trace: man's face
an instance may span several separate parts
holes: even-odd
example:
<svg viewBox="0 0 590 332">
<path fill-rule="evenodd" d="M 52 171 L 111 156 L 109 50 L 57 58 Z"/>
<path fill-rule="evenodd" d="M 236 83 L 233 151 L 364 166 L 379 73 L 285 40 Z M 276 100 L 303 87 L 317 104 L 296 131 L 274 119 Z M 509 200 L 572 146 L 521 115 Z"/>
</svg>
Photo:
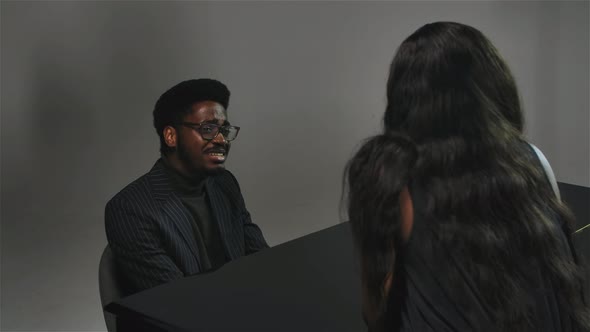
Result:
<svg viewBox="0 0 590 332">
<path fill-rule="evenodd" d="M 222 170 L 229 150 L 229 144 L 225 139 L 222 133 L 219 133 L 213 140 L 205 140 L 198 131 L 198 125 L 194 129 L 183 125 L 178 127 L 177 138 L 177 151 L 178 157 L 188 172 L 201 172 L 212 173 Z M 227 121 L 226 111 L 223 106 L 216 102 L 210 101 L 203 101 L 192 104 L 192 112 L 183 119 L 184 123 L 203 124 L 211 124 L 224 125 L 229 124 Z"/>
</svg>

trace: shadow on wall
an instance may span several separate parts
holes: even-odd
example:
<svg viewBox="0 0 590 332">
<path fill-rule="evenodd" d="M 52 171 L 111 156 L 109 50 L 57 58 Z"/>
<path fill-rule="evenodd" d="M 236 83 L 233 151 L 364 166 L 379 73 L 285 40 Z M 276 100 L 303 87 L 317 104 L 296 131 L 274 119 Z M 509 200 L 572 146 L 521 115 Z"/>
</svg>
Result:
<svg viewBox="0 0 590 332">
<path fill-rule="evenodd" d="M 139 7 L 135 4 L 53 2 L 49 3 L 13 3 L 6 7 L 2 4 L 3 20 L 6 8 L 13 16 L 7 25 L 3 25 L 2 35 L 12 46 L 6 59 L 3 39 L 3 68 L 18 68 L 5 72 L 18 77 L 26 91 L 6 95 L 3 105 L 20 105 L 7 111 L 14 127 L 7 131 L 2 174 L 10 176 L 2 184 L 2 190 L 11 194 L 3 198 L 2 257 L 2 330 L 104 330 L 97 278 L 100 255 L 106 243 L 104 232 L 104 207 L 108 199 L 129 182 L 149 169 L 158 155 L 158 141 L 151 124 L 151 110 L 156 99 L 171 82 L 185 78 L 191 70 L 173 63 L 178 53 L 169 51 L 169 35 L 178 35 L 177 24 L 172 19 L 182 8 L 169 5 L 164 12 L 158 3 Z M 3 71 L 2 81 L 9 82 L 13 78 Z M 140 10 L 145 14 L 144 19 L 135 16 Z M 25 26 L 22 22 L 35 22 Z"/>
</svg>

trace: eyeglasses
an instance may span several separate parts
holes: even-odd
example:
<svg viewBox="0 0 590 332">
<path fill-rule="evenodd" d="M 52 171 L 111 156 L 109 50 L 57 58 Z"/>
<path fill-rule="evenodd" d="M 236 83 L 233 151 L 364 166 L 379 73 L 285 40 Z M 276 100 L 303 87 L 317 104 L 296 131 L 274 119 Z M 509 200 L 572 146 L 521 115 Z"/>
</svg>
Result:
<svg viewBox="0 0 590 332">
<path fill-rule="evenodd" d="M 203 139 L 209 141 L 215 139 L 220 132 L 222 134 L 226 141 L 232 141 L 237 137 L 240 127 L 235 126 L 221 125 L 210 123 L 198 123 L 182 122 L 181 124 L 192 129 L 196 131 L 201 135 Z"/>
</svg>

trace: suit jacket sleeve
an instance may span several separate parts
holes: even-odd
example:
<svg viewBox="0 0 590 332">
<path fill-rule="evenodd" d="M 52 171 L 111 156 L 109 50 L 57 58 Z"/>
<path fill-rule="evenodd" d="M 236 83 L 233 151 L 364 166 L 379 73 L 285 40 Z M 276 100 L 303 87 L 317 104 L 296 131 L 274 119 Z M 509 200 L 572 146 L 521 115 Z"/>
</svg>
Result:
<svg viewBox="0 0 590 332">
<path fill-rule="evenodd" d="M 105 211 L 105 224 L 107 239 L 116 259 L 119 268 L 132 288 L 137 291 L 153 287 L 185 276 L 164 250 L 162 240 L 155 222 L 141 207 L 139 202 L 120 198 L 111 200 L 107 205 Z"/>
<path fill-rule="evenodd" d="M 239 207 L 244 231 L 245 249 L 245 254 L 247 255 L 261 250 L 269 247 L 260 229 L 257 225 L 252 222 L 250 214 L 246 208 L 244 200 L 237 180 L 229 170 L 228 173 L 230 177 L 232 182 L 235 186 L 237 195 L 237 206 Z"/>
</svg>

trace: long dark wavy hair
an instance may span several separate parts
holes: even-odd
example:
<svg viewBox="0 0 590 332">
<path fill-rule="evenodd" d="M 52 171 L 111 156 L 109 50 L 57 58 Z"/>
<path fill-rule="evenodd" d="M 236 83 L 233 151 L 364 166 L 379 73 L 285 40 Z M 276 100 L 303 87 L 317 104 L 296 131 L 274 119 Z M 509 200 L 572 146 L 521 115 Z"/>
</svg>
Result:
<svg viewBox="0 0 590 332">
<path fill-rule="evenodd" d="M 384 325 L 390 325 L 394 317 L 388 314 L 392 306 L 391 301 L 387 301 L 384 291 L 384 282 L 386 275 L 399 267 L 403 249 L 403 240 L 401 220 L 401 210 L 398 202 L 402 190 L 407 187 L 411 176 L 411 170 L 419 156 L 416 147 L 408 138 L 392 133 L 388 133 L 369 138 L 361 147 L 347 165 L 345 173 L 345 181 L 348 187 L 346 198 L 348 217 L 351 222 L 352 232 L 357 249 L 361 257 L 363 285 L 372 301 L 368 304 L 378 315 L 376 323 L 366 318 L 370 332 L 383 330 Z"/>
<path fill-rule="evenodd" d="M 424 214 L 434 217 L 437 222 L 430 226 L 434 241 L 432 247 L 445 248 L 458 261 L 473 280 L 494 322 L 503 330 L 524 331 L 532 330 L 535 317 L 531 294 L 531 269 L 540 270 L 554 289 L 561 311 L 575 324 L 590 330 L 588 309 L 582 295 L 583 272 L 572 246 L 573 216 L 569 210 L 554 194 L 545 174 L 526 143 L 523 134 L 524 121 L 515 81 L 507 65 L 491 42 L 478 29 L 458 23 L 439 22 L 422 26 L 401 44 L 391 64 L 387 88 L 387 104 L 384 120 L 385 135 L 367 142 L 349 163 L 346 172 L 348 200 L 348 212 L 357 246 L 362 256 L 369 260 L 365 269 L 369 292 L 382 310 L 381 315 L 391 315 L 387 308 L 380 283 L 395 264 L 394 243 L 399 240 L 399 208 L 394 204 L 401 190 L 408 182 L 425 189 L 427 194 Z M 459 298 L 465 286 L 456 265 L 446 264 L 440 274 L 454 287 L 453 292 Z M 386 319 L 381 319 L 380 330 L 387 330 Z"/>
</svg>

